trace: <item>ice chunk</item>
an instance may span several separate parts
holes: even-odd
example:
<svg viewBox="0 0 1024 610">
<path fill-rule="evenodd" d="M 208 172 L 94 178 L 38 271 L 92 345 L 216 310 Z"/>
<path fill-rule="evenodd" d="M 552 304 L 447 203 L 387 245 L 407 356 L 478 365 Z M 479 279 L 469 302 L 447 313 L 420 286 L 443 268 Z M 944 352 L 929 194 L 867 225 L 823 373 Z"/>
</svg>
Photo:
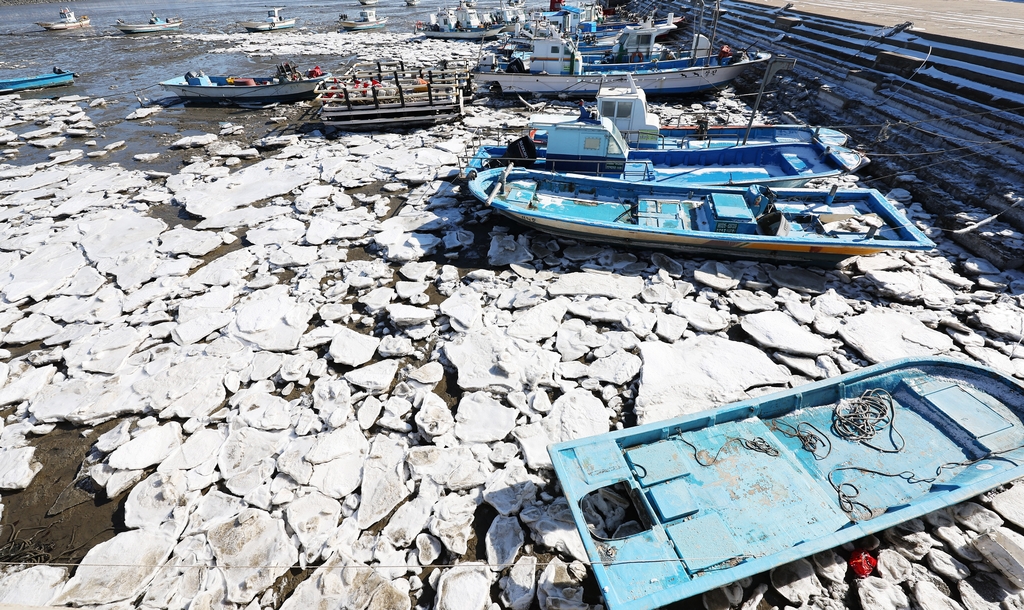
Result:
<svg viewBox="0 0 1024 610">
<path fill-rule="evenodd" d="M 78 248 L 66 242 L 58 242 L 40 246 L 15 264 L 5 273 L 0 273 L 0 285 L 4 297 L 10 302 L 18 301 L 26 297 L 39 301 L 52 294 L 76 274 L 78 270 L 86 264 L 86 259 Z"/>
<path fill-rule="evenodd" d="M 405 441 L 378 435 L 374 440 L 364 464 L 363 471 L 361 502 L 357 514 L 357 519 L 360 529 L 367 529 L 393 510 L 411 492 L 406 485 L 407 475 L 405 461 L 407 446 Z"/>
<path fill-rule="evenodd" d="M 258 509 L 250 508 L 242 511 L 234 520 L 222 523 L 211 528 L 207 536 L 218 565 L 231 567 L 223 571 L 227 589 L 226 596 L 228 601 L 247 604 L 269 587 L 297 561 L 297 550 L 285 530 L 284 521 Z"/>
<path fill-rule="evenodd" d="M 547 547 L 572 556 L 581 561 L 587 561 L 586 551 L 567 502 L 564 498 L 559 498 L 549 505 L 536 503 L 526 506 L 520 514 L 520 519 L 530 528 L 533 540 Z"/>
<path fill-rule="evenodd" d="M 627 276 L 590 272 L 577 272 L 560 275 L 548 288 L 549 294 L 553 296 L 563 295 L 568 296 L 603 296 L 614 299 L 631 299 L 639 294 L 644 288 L 644 282 L 642 278 L 635 276 Z"/>
<path fill-rule="evenodd" d="M 568 309 L 568 299 L 561 297 L 539 304 L 518 314 L 507 330 L 509 336 L 515 337 L 529 341 L 537 342 L 552 336 L 557 332 Z"/>
<path fill-rule="evenodd" d="M 492 578 L 491 574 L 487 567 L 477 562 L 468 562 L 443 572 L 439 579 L 437 586 L 437 598 L 435 606 L 435 610 L 487 610 L 491 606 L 490 593 Z"/>
<path fill-rule="evenodd" d="M 235 307 L 236 317 L 228 326 L 226 332 L 244 342 L 267 351 L 290 351 L 298 347 L 299 339 L 307 329 L 308 321 L 316 311 L 314 307 L 308 303 L 299 302 L 290 294 L 287 286 L 278 285 L 254 292 Z"/>
<path fill-rule="evenodd" d="M 159 463 L 182 443 L 182 434 L 181 425 L 176 422 L 171 422 L 166 424 L 150 428 L 118 448 L 110 455 L 108 462 L 112 468 L 123 470 L 131 470 L 142 469 Z"/>
<path fill-rule="evenodd" d="M 35 447 L 20 447 L 0 449 L 0 489 L 10 490 L 23 489 L 29 485 L 34 477 L 44 467 L 41 463 L 34 461 Z"/>
<path fill-rule="evenodd" d="M 298 164 L 278 159 L 269 159 L 257 163 L 214 182 L 197 184 L 193 187 L 175 192 L 175 200 L 186 207 L 189 213 L 206 218 L 284 194 L 317 178 L 320 171 L 310 164 Z"/>
<path fill-rule="evenodd" d="M 50 603 L 56 605 L 98 605 L 133 599 L 140 594 L 158 573 L 177 542 L 176 536 L 161 530 L 146 529 L 142 530 L 132 530 L 120 533 L 110 540 L 101 543 L 90 549 L 77 568 L 74 577 L 69 580 L 61 592 Z"/>
<path fill-rule="evenodd" d="M 899 358 L 932 355 L 952 349 L 954 345 L 952 339 L 948 335 L 928 328 L 916 318 L 908 314 L 887 309 L 873 308 L 855 317 L 847 318 L 839 330 L 839 334 L 845 342 L 862 354 L 869 362 L 876 363 Z"/>
<path fill-rule="evenodd" d="M 352 384 L 376 392 L 385 391 L 391 386 L 399 366 L 399 361 L 388 359 L 345 373 L 345 379 Z"/>
<path fill-rule="evenodd" d="M 789 374 L 754 346 L 714 336 L 703 335 L 672 344 L 645 342 L 641 344 L 640 351 L 643 362 L 636 406 L 638 423 L 646 423 L 697 412 L 708 408 L 748 397 L 747 390 L 758 386 L 779 385 L 789 382 Z"/>
<path fill-rule="evenodd" d="M 474 392 L 463 396 L 459 403 L 458 410 L 455 417 L 455 435 L 467 443 L 496 441 L 505 438 L 515 425 L 517 410 L 505 407 L 485 393 L 481 392 Z"/>
<path fill-rule="evenodd" d="M 610 412 L 601 401 L 589 391 L 577 388 L 566 392 L 554 402 L 551 412 L 541 421 L 551 442 L 561 442 L 608 432 L 610 425 Z"/>
<path fill-rule="evenodd" d="M 341 509 L 340 503 L 317 492 L 312 492 L 289 503 L 284 511 L 289 527 L 297 534 L 308 563 L 316 561 L 324 544 L 337 528 Z"/>
<path fill-rule="evenodd" d="M 50 601 L 62 588 L 67 577 L 67 569 L 63 567 L 36 565 L 5 574 L 0 580 L 0 604 L 9 605 L 36 606 L 46 606 Z"/>
<path fill-rule="evenodd" d="M 176 507 L 184 505 L 187 486 L 184 474 L 180 470 L 167 473 L 154 473 L 133 488 L 125 503 L 125 526 L 129 528 L 144 528 L 157 529 L 171 514 Z"/>
<path fill-rule="evenodd" d="M 767 311 L 744 316 L 741 322 L 742 328 L 760 345 L 767 348 L 780 350 L 789 353 L 814 357 L 832 351 L 832 346 L 829 341 L 814 334 L 796 323 L 790 315 L 780 311 Z"/>
</svg>

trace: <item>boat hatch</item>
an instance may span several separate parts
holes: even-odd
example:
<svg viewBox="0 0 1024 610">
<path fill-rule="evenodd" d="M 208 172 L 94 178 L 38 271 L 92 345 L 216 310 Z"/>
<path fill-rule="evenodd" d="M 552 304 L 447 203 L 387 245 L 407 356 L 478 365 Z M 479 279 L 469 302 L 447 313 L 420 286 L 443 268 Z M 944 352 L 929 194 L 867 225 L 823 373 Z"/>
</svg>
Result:
<svg viewBox="0 0 1024 610">
<path fill-rule="evenodd" d="M 752 234 L 756 232 L 756 226 L 753 215 L 744 196 L 739 194 L 712 193 L 709 197 L 713 213 L 711 230 L 718 233 L 741 233 Z"/>
<path fill-rule="evenodd" d="M 653 444 L 640 446 L 625 451 L 625 457 L 641 486 L 648 487 L 689 473 L 690 469 L 688 465 L 690 458 L 680 451 L 681 444 L 674 441 L 664 441 Z"/>
<path fill-rule="evenodd" d="M 968 433 L 990 451 L 996 452 L 1020 446 L 1021 440 L 1019 432 L 1000 434 L 1014 428 L 1014 422 L 1007 419 L 1007 416 L 1018 419 L 1010 413 L 1003 414 L 1004 408 L 992 397 L 974 388 L 965 387 L 951 382 L 927 377 L 912 379 L 905 379 L 901 385 L 913 396 L 921 400 L 931 409 L 936 410 Z"/>
<path fill-rule="evenodd" d="M 639 199 L 637 209 L 637 224 L 644 226 L 675 229 L 688 228 L 682 220 L 683 216 L 680 214 L 682 207 L 677 201 L 672 203 L 653 200 Z"/>
<path fill-rule="evenodd" d="M 689 573 L 695 574 L 712 567 L 729 567 L 723 563 L 731 561 L 739 562 L 745 555 L 734 541 L 735 535 L 717 513 L 710 513 L 693 519 L 680 522 L 666 528 L 666 532 L 675 545 Z"/>
<path fill-rule="evenodd" d="M 605 478 L 601 475 L 606 475 L 622 468 L 622 463 L 618 446 L 613 442 L 580 446 L 575 449 L 575 456 L 588 482 L 591 482 Z"/>
</svg>

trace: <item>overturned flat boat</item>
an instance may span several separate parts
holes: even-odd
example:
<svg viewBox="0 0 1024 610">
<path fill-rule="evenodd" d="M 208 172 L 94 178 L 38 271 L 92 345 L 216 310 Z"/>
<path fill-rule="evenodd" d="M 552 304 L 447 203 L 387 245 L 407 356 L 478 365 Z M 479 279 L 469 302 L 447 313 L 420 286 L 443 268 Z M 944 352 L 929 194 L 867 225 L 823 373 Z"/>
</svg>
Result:
<svg viewBox="0 0 1024 610">
<path fill-rule="evenodd" d="M 84 15 L 76 18 L 74 12 L 67 7 L 63 7 L 59 12 L 59 20 L 55 22 L 39 22 L 36 24 L 48 31 L 56 31 L 78 29 L 90 26 L 91 22 L 90 18 Z"/>
<path fill-rule="evenodd" d="M 550 446 L 549 453 L 609 610 L 643 610 L 657 608 L 847 543 L 965 500 L 1024 475 L 1024 385 L 991 369 L 953 359 L 899 359 L 785 391 L 682 417 Z"/>
<path fill-rule="evenodd" d="M 683 251 L 700 254 L 797 262 L 834 263 L 851 256 L 868 255 L 887 250 L 929 250 L 935 245 L 877 191 L 872 189 L 790 189 L 666 186 L 649 180 L 650 172 L 641 164 L 627 167 L 619 179 L 588 177 L 507 167 L 482 171 L 468 183 L 473 195 L 505 216 L 542 231 L 585 240 Z"/>
<path fill-rule="evenodd" d="M 6 79 L 0 79 L 0 94 L 17 91 L 37 89 L 73 84 L 75 75 L 73 72 L 62 70 L 56 66 L 51 73 L 30 77 Z"/>
<path fill-rule="evenodd" d="M 163 88 L 188 102 L 212 104 L 266 104 L 314 99 L 316 95 L 315 88 L 325 79 L 331 77 L 330 73 L 324 74 L 317 67 L 302 75 L 291 63 L 286 62 L 278 66 L 276 75 L 270 78 L 256 77 L 208 76 L 201 72 L 190 72 L 184 76 L 171 79 L 160 83 Z"/>
</svg>

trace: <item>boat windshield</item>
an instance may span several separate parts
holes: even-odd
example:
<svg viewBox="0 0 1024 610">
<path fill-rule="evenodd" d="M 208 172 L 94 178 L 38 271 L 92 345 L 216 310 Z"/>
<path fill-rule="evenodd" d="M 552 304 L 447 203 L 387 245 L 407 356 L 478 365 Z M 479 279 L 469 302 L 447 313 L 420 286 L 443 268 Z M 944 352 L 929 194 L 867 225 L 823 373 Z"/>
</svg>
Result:
<svg viewBox="0 0 1024 610">
<path fill-rule="evenodd" d="M 612 120 L 607 117 L 602 117 L 601 121 L 607 130 L 609 135 L 608 148 L 608 153 L 616 155 L 624 155 L 628 148 L 623 136 Z"/>
</svg>

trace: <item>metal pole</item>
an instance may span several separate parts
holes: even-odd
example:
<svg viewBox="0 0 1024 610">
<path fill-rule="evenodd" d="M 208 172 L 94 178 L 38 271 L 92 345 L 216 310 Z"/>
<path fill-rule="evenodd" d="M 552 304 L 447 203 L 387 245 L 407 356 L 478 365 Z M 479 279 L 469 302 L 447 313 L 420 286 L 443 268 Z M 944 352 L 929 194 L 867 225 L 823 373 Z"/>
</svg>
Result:
<svg viewBox="0 0 1024 610">
<path fill-rule="evenodd" d="M 796 59 L 781 56 L 774 57 L 768 62 L 765 75 L 763 79 L 745 132 L 742 144 L 746 145 L 758 109 L 767 84 L 774 76 L 778 71 L 792 69 L 796 63 Z"/>
</svg>

